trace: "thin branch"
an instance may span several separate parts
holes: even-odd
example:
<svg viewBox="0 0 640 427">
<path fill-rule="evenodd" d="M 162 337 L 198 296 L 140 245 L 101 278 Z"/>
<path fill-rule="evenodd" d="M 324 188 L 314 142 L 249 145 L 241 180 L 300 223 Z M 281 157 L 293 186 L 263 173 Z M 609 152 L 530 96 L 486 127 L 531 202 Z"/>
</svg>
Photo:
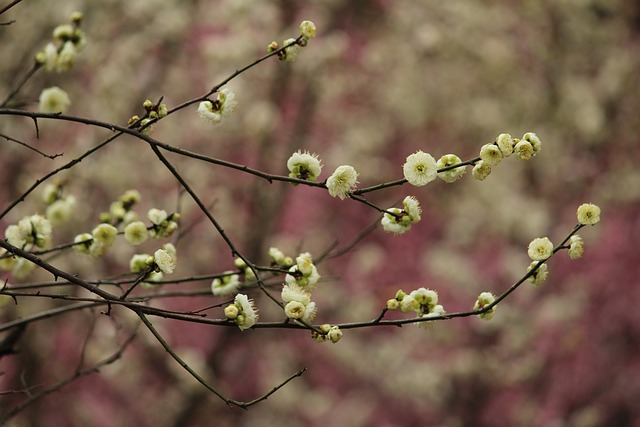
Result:
<svg viewBox="0 0 640 427">
<path fill-rule="evenodd" d="M 63 387 L 80 378 L 94 373 L 98 373 L 101 368 L 113 363 L 122 357 L 123 353 L 136 336 L 136 332 L 133 332 L 114 354 L 90 367 L 82 370 L 77 370 L 70 376 L 49 387 L 48 387 L 37 393 L 32 395 L 27 399 L 15 407 L 3 416 L 0 420 L 0 426 L 6 424 L 9 420 L 22 411 L 30 406 L 37 401 L 46 396 L 63 388 Z"/>
<path fill-rule="evenodd" d="M 53 155 L 49 155 L 35 148 L 28 144 L 23 142 L 16 139 L 0 133 L 0 136 L 8 141 L 14 142 L 19 144 L 29 149 L 34 151 L 43 156 L 50 159 L 54 159 L 58 157 L 63 155 L 63 153 L 57 153 Z"/>
<path fill-rule="evenodd" d="M 177 354 L 163 338 L 142 312 L 136 312 L 142 321 L 149 330 L 154 336 L 169 355 L 184 369 L 195 379 L 207 389 L 218 397 L 231 407 L 236 406 L 245 409 L 268 398 L 295 378 L 300 376 L 306 371 L 306 367 L 293 374 L 280 384 L 275 387 L 267 393 L 253 400 L 246 402 L 230 399 L 208 383 L 205 379 L 194 370 L 181 358 Z"/>
</svg>

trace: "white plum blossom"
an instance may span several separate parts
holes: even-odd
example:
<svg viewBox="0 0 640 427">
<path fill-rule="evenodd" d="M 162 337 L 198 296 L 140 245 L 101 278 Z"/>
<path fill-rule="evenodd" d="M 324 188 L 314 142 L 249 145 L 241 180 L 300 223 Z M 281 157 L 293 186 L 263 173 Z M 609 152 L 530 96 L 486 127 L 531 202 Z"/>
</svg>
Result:
<svg viewBox="0 0 640 427">
<path fill-rule="evenodd" d="M 436 179 L 437 175 L 437 167 L 435 159 L 429 154 L 418 150 L 417 152 L 412 154 L 407 157 L 403 169 L 404 178 L 411 184 L 415 186 L 423 186 Z"/>
<path fill-rule="evenodd" d="M 316 181 L 321 172 L 322 166 L 317 154 L 311 154 L 307 151 L 298 150 L 291 155 L 287 162 L 287 168 L 290 170 L 289 177 L 294 178 L 311 181 Z"/>
<path fill-rule="evenodd" d="M 338 167 L 335 171 L 327 180 L 326 185 L 331 196 L 343 199 L 347 197 L 349 193 L 356 188 L 358 174 L 352 166 L 347 165 L 343 165 Z"/>
<path fill-rule="evenodd" d="M 56 86 L 44 89 L 41 93 L 39 99 L 39 108 L 41 112 L 48 113 L 65 113 L 71 103 L 71 101 L 67 93 L 63 90 Z"/>
<path fill-rule="evenodd" d="M 579 224 L 586 225 L 594 225 L 600 221 L 601 210 L 596 204 L 586 203 L 579 206 L 577 210 L 577 217 Z"/>
</svg>

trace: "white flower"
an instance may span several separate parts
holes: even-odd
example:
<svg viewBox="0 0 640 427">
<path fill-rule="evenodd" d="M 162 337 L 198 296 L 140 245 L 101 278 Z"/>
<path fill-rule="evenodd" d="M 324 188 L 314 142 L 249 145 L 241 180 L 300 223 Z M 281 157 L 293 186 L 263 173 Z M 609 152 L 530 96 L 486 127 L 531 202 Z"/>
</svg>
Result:
<svg viewBox="0 0 640 427">
<path fill-rule="evenodd" d="M 77 253 L 90 254 L 90 248 L 93 242 L 93 236 L 88 233 L 83 233 L 75 236 L 73 250 Z"/>
<path fill-rule="evenodd" d="M 150 221 L 154 224 L 156 225 L 160 225 L 166 220 L 168 216 L 166 211 L 153 208 L 148 211 L 147 216 Z"/>
<path fill-rule="evenodd" d="M 235 94 L 232 90 L 228 88 L 224 88 L 218 92 L 218 100 L 220 104 L 219 110 L 223 116 L 229 116 L 234 112 L 236 107 L 238 103 L 235 99 Z"/>
<path fill-rule="evenodd" d="M 422 210 L 420 206 L 419 202 L 416 197 L 411 196 L 407 196 L 403 201 L 404 211 L 409 217 L 412 223 L 418 223 L 421 219 L 421 214 Z"/>
<path fill-rule="evenodd" d="M 276 264 L 281 265 L 284 263 L 285 257 L 284 253 L 279 249 L 275 247 L 270 247 L 268 251 L 269 256 Z"/>
<path fill-rule="evenodd" d="M 44 50 L 45 62 L 45 67 L 46 71 L 52 71 L 56 68 L 58 57 L 58 52 L 56 46 L 51 42 L 46 45 Z"/>
<path fill-rule="evenodd" d="M 148 239 L 148 231 L 146 225 L 141 221 L 135 221 L 130 223 L 125 227 L 124 232 L 124 237 L 127 242 L 128 243 L 133 246 L 137 246 L 141 244 Z"/>
<path fill-rule="evenodd" d="M 92 230 L 92 234 L 94 241 L 99 243 L 107 248 L 111 246 L 114 242 L 116 238 L 118 232 L 116 228 L 111 225 L 106 223 L 102 223 L 97 226 Z"/>
<path fill-rule="evenodd" d="M 287 284 L 289 283 L 283 285 L 283 288 L 281 293 L 281 297 L 284 302 L 289 302 L 296 301 L 306 305 L 311 302 L 311 294 L 295 283 Z"/>
<path fill-rule="evenodd" d="M 543 264 L 529 277 L 529 281 L 535 285 L 539 285 L 543 283 L 546 279 L 548 275 L 548 268 L 547 264 Z M 528 272 L 532 270 L 539 262 L 535 261 L 530 264 L 527 270 Z"/>
<path fill-rule="evenodd" d="M 221 122 L 222 118 L 222 114 L 218 110 L 214 110 L 214 106 L 212 102 L 208 100 L 200 102 L 197 112 L 199 117 L 213 124 L 217 124 Z"/>
<path fill-rule="evenodd" d="M 426 312 L 432 311 L 438 302 L 438 296 L 437 292 L 432 290 L 422 287 L 418 289 L 413 291 L 409 295 L 417 302 L 422 306 L 427 308 Z"/>
<path fill-rule="evenodd" d="M 531 143 L 525 140 L 521 140 L 514 146 L 514 153 L 517 158 L 521 160 L 528 160 L 534 155 L 534 151 L 533 147 Z"/>
<path fill-rule="evenodd" d="M 214 296 L 223 296 L 232 295 L 236 293 L 239 288 L 241 284 L 238 274 L 233 274 L 233 271 L 225 271 L 223 277 L 219 278 L 214 278 L 211 285 L 211 289 Z"/>
<path fill-rule="evenodd" d="M 503 134 L 505 133 L 499 135 L 496 139 L 496 143 L 501 152 L 504 157 L 510 156 L 513 152 L 514 147 L 514 143 L 512 138 L 510 134 Z"/>
<path fill-rule="evenodd" d="M 456 181 L 462 177 L 466 171 L 466 166 L 446 170 L 442 172 L 438 172 L 437 177 L 448 183 L 451 183 Z M 443 155 L 436 163 L 436 168 L 439 170 L 444 168 L 449 167 L 462 163 L 462 161 L 457 155 L 453 154 Z"/>
<path fill-rule="evenodd" d="M 22 249 L 27 242 L 23 234 L 18 225 L 9 225 L 5 230 L 5 238 L 7 239 L 8 243 L 14 246 Z"/>
<path fill-rule="evenodd" d="M 199 117 L 213 124 L 216 124 L 221 122 L 223 116 L 228 116 L 233 113 L 238 103 L 235 99 L 235 94 L 230 88 L 224 88 L 218 92 L 217 99 L 214 101 L 206 100 L 201 102 L 197 110 Z"/>
<path fill-rule="evenodd" d="M 338 167 L 335 171 L 327 180 L 326 184 L 330 195 L 334 197 L 340 197 L 340 199 L 344 199 L 348 194 L 356 188 L 358 174 L 352 166 L 347 165 L 343 165 Z"/>
<path fill-rule="evenodd" d="M 577 217 L 579 224 L 586 225 L 594 225 L 600 221 L 601 208 L 594 204 L 586 203 L 579 206 L 577 210 Z"/>
<path fill-rule="evenodd" d="M 298 150 L 291 155 L 287 162 L 287 167 L 290 172 L 289 177 L 312 181 L 316 181 L 321 172 L 322 166 L 317 154 L 311 154 L 307 151 L 302 152 Z"/>
<path fill-rule="evenodd" d="M 54 86 L 54 87 L 47 88 L 42 91 L 39 98 L 39 108 L 41 112 L 50 113 L 61 113 L 65 112 L 71 103 L 71 100 L 66 92 L 58 87 Z"/>
<path fill-rule="evenodd" d="M 410 230 L 411 226 L 411 221 L 403 221 L 404 218 L 410 218 L 407 216 L 403 216 L 403 210 L 396 208 L 389 208 L 382 217 L 381 221 L 384 231 L 393 233 L 397 235 L 402 234 Z"/>
<path fill-rule="evenodd" d="M 156 265 L 160 271 L 166 274 L 172 274 L 176 266 L 176 259 L 175 255 L 165 249 L 158 249 L 154 254 L 154 259 Z"/>
<path fill-rule="evenodd" d="M 473 177 L 480 181 L 483 181 L 491 172 L 491 166 L 483 160 L 481 160 L 477 162 L 472 170 L 472 173 Z"/>
<path fill-rule="evenodd" d="M 307 252 L 300 254 L 296 259 L 296 263 L 300 272 L 307 277 L 313 274 L 314 269 L 314 265 L 313 263 L 311 254 Z"/>
<path fill-rule="evenodd" d="M 478 297 L 476 302 L 472 310 L 480 310 L 489 305 L 493 303 L 495 299 L 494 295 L 490 292 L 482 292 Z M 490 320 L 494 316 L 497 306 L 494 306 L 489 310 L 485 313 L 479 314 L 479 317 L 484 320 Z"/>
<path fill-rule="evenodd" d="M 480 154 L 480 158 L 486 163 L 491 166 L 497 165 L 502 159 L 502 153 L 500 149 L 494 144 L 486 144 L 481 147 Z"/>
<path fill-rule="evenodd" d="M 59 72 L 67 71 L 71 69 L 74 63 L 77 52 L 76 47 L 73 42 L 67 40 L 64 44 L 61 50 L 58 55 L 56 69 Z"/>
<path fill-rule="evenodd" d="M 311 302 L 305 306 L 304 314 L 303 315 L 301 319 L 303 321 L 309 323 L 313 321 L 315 319 L 317 311 L 315 302 Z"/>
<path fill-rule="evenodd" d="M 129 265 L 130 271 L 136 273 L 146 271 L 150 265 L 149 263 L 150 257 L 152 261 L 155 259 L 148 254 L 134 254 L 130 260 Z"/>
<path fill-rule="evenodd" d="M 317 34 L 317 30 L 315 25 L 312 21 L 306 20 L 305 20 L 301 22 L 300 27 L 301 34 L 304 38 L 309 39 L 315 38 Z"/>
<path fill-rule="evenodd" d="M 259 315 L 257 310 L 254 305 L 253 300 L 249 299 L 246 295 L 242 294 L 237 294 L 234 301 L 240 312 L 235 320 L 238 327 L 242 330 L 247 329 L 255 325 L 258 320 Z"/>
<path fill-rule="evenodd" d="M 528 246 L 528 255 L 532 260 L 537 261 L 545 260 L 550 257 L 553 253 L 553 243 L 546 237 L 534 239 Z"/>
<path fill-rule="evenodd" d="M 338 326 L 332 326 L 328 333 L 326 334 L 326 338 L 332 342 L 332 343 L 336 343 L 342 338 L 343 334 L 341 330 L 340 330 Z"/>
<path fill-rule="evenodd" d="M 538 136 L 533 132 L 529 132 L 524 134 L 522 140 L 528 141 L 531 145 L 533 149 L 533 155 L 534 155 L 538 154 L 541 150 L 541 142 Z"/>
<path fill-rule="evenodd" d="M 411 184 L 415 186 L 423 186 L 437 178 L 437 167 L 435 159 L 429 154 L 418 150 L 417 152 L 408 156 L 403 167 L 404 178 Z"/>
<path fill-rule="evenodd" d="M 400 303 L 400 308 L 401 312 L 406 313 L 419 310 L 420 306 L 420 302 L 415 299 L 413 295 L 409 294 L 407 294 L 399 301 Z"/>
<path fill-rule="evenodd" d="M 291 285 L 296 284 L 304 288 L 310 289 L 314 287 L 318 282 L 321 277 L 318 272 L 316 267 L 312 263 L 310 274 L 306 275 L 300 271 L 297 265 L 292 266 L 289 270 L 290 273 L 285 276 L 286 283 Z"/>
<path fill-rule="evenodd" d="M 52 229 L 50 221 L 46 218 L 40 215 L 31 215 L 20 220 L 17 225 L 9 225 L 5 231 L 5 236 L 8 242 L 14 246 L 22 248 L 28 243 L 34 244 L 39 247 L 45 247 L 50 243 L 51 239 Z"/>
<path fill-rule="evenodd" d="M 583 245 L 584 243 L 582 238 L 578 235 L 573 235 L 570 239 L 570 247 L 568 251 L 570 258 L 574 260 L 582 257 L 584 250 Z"/>
<path fill-rule="evenodd" d="M 286 316 L 290 319 L 299 319 L 303 317 L 305 310 L 305 305 L 297 301 L 290 301 L 285 305 L 284 309 Z"/>
<path fill-rule="evenodd" d="M 51 203 L 47 208 L 45 213 L 46 217 L 52 224 L 56 225 L 60 225 L 67 222 L 72 215 L 74 210 L 76 200 L 74 196 L 67 196 L 67 197 L 56 200 Z"/>
<path fill-rule="evenodd" d="M 289 62 L 293 62 L 296 58 L 298 53 L 299 48 L 300 48 L 298 44 L 293 44 L 285 49 L 279 59 Z M 296 42 L 296 39 L 290 38 L 283 41 L 283 46 Z"/>
</svg>

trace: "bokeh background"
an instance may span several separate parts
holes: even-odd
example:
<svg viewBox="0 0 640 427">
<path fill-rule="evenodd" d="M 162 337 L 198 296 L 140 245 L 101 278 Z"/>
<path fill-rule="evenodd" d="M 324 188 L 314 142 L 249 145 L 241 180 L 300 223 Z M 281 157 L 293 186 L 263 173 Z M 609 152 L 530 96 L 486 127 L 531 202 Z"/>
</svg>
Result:
<svg viewBox="0 0 640 427">
<path fill-rule="evenodd" d="M 152 319 L 171 345 L 218 388 L 232 398 L 251 401 L 304 366 L 309 371 L 249 411 L 229 408 L 182 372 L 147 332 L 142 330 L 119 361 L 40 400 L 11 421 L 16 426 L 448 426 L 640 426 L 640 321 L 639 204 L 640 3 L 631 0 L 491 1 L 247 1 L 104 0 L 100 1 L 23 1 L 0 18 L 16 22 L 0 27 L 0 98 L 5 96 L 51 37 L 51 31 L 77 10 L 84 12 L 87 43 L 72 70 L 63 74 L 39 72 L 24 88 L 16 100 L 33 110 L 41 89 L 55 84 L 70 93 L 73 114 L 124 125 L 133 114 L 142 114 L 142 101 L 162 98 L 171 107 L 200 96 L 232 72 L 263 55 L 269 42 L 297 36 L 301 19 L 314 20 L 319 33 L 291 64 L 272 59 L 230 82 L 239 103 L 235 113 L 214 127 L 197 119 L 194 105 L 155 125 L 153 136 L 166 143 L 277 174 L 287 174 L 286 160 L 296 149 L 307 149 L 322 157 L 324 178 L 342 163 L 357 168 L 361 187 L 401 178 L 403 158 L 419 149 L 438 156 L 454 152 L 465 160 L 476 156 L 480 146 L 506 131 L 516 137 L 533 130 L 542 138 L 543 151 L 528 163 L 506 158 L 483 183 L 468 175 L 454 185 L 438 181 L 424 187 L 394 187 L 367 195 L 373 203 L 390 208 L 408 194 L 418 197 L 424 209 L 423 220 L 400 238 L 376 229 L 344 254 L 319 265 L 324 281 L 313 294 L 319 308 L 317 323 L 334 323 L 373 319 L 398 289 L 432 288 L 448 312 L 469 309 L 481 291 L 501 292 L 523 275 L 529 263 L 525 249 L 531 239 L 545 235 L 558 242 L 573 228 L 578 204 L 595 202 L 604 210 L 600 225 L 582 230 L 586 245 L 584 258 L 572 262 L 564 252 L 549 261 L 550 277 L 541 288 L 526 284 L 501 304 L 492 322 L 471 318 L 440 322 L 426 329 L 411 326 L 347 331 L 339 344 L 316 344 L 305 331 L 223 328 Z M 268 182 L 239 172 L 171 155 L 170 159 L 211 209 L 240 251 L 255 262 L 267 262 L 266 250 L 273 245 L 294 256 L 303 250 L 319 255 L 333 243 L 345 245 L 379 219 L 376 212 L 362 204 L 334 199 L 321 189 Z M 95 226 L 99 213 L 132 187 L 141 192 L 140 216 L 150 207 L 183 212 L 183 225 L 191 230 L 177 242 L 179 261 L 174 278 L 217 273 L 232 268 L 231 252 L 143 141 L 125 136 L 58 176 L 80 201 L 73 221 L 55 231 L 56 242 L 63 243 Z M 135 326 L 134 317 L 114 307 L 111 318 L 86 309 L 31 324 L 17 346 L 19 354 L 0 358 L 0 390 L 40 390 L 75 372 L 82 353 L 87 364 L 111 354 Z M 0 132 L 64 157 L 50 160 L 2 139 L 0 178 L 2 207 L 19 196 L 38 178 L 106 139 L 110 132 L 82 125 L 41 121 L 38 141 L 31 120 L 23 118 L 0 116 Z M 122 242 L 100 260 L 69 254 L 52 259 L 53 264 L 91 280 L 125 273 L 134 250 Z M 1 308 L 0 319 L 4 322 L 67 304 L 46 298 L 19 298 L 18 305 Z M 38 190 L 0 222 L 2 228 L 44 208 Z M 190 310 L 222 302 L 212 297 L 155 299 L 157 306 Z M 263 320 L 282 319 L 272 303 L 253 291 Z M 2 413 L 27 397 L 24 393 L 0 394 Z M 210 281 L 162 287 L 166 290 L 209 289 Z M 51 281 L 51 276 L 37 271 L 25 283 Z M 55 292 L 82 295 L 78 289 L 61 286 Z M 156 250 L 158 242 L 148 241 L 138 252 Z M 21 285 L 7 274 L 10 285 Z"/>
</svg>

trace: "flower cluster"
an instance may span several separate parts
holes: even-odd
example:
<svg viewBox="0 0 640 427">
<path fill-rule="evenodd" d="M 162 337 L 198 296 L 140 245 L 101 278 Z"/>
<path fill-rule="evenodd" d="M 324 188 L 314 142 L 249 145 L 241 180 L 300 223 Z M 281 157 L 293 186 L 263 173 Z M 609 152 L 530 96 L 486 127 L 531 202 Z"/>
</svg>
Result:
<svg viewBox="0 0 640 427">
<path fill-rule="evenodd" d="M 177 264 L 177 251 L 173 244 L 169 243 L 163 245 L 162 249 L 155 250 L 154 255 L 144 254 L 136 254 L 132 256 L 129 263 L 130 271 L 136 273 L 146 273 L 145 280 L 141 285 L 144 287 L 149 287 L 152 285 L 148 282 L 153 282 L 162 280 L 164 274 L 172 274 Z"/>
<path fill-rule="evenodd" d="M 338 326 L 333 326 L 329 324 L 324 324 L 319 326 L 320 333 L 312 330 L 312 338 L 317 342 L 323 342 L 330 341 L 335 344 L 342 338 L 343 334 Z"/>
<path fill-rule="evenodd" d="M 321 172 L 322 165 L 316 154 L 311 154 L 307 151 L 298 150 L 291 155 L 287 162 L 287 168 L 290 170 L 289 177 L 303 180 L 316 181 Z"/>
<path fill-rule="evenodd" d="M 57 226 L 65 223 L 72 217 L 76 203 L 76 198 L 72 195 L 63 195 L 63 187 L 61 183 L 57 183 L 55 184 L 50 184 L 46 186 L 43 195 L 43 200 L 46 206 L 45 216 L 50 221 L 52 225 Z"/>
<path fill-rule="evenodd" d="M 442 305 L 438 304 L 438 295 L 436 291 L 422 287 L 412 291 L 408 294 L 401 290 L 398 290 L 394 298 L 388 300 L 386 305 L 388 310 L 399 310 L 404 313 L 415 312 L 418 317 L 424 317 L 428 318 L 441 316 L 446 314 Z"/>
<path fill-rule="evenodd" d="M 49 245 L 51 241 L 52 231 L 52 227 L 50 221 L 42 215 L 35 214 L 21 219 L 17 224 L 9 225 L 5 231 L 5 239 L 12 245 L 22 249 L 29 245 L 34 245 L 37 247 L 43 248 Z"/>
<path fill-rule="evenodd" d="M 289 273 L 284 277 L 287 284 L 292 285 L 294 284 L 299 286 L 303 289 L 311 289 L 315 287 L 321 277 L 318 272 L 316 267 L 313 263 L 312 257 L 310 253 L 306 252 L 300 254 L 295 260 L 296 263 L 289 268 Z"/>
<path fill-rule="evenodd" d="M 179 213 L 173 213 L 169 214 L 164 210 L 153 208 L 148 211 L 147 216 L 152 224 L 151 228 L 149 230 L 149 234 L 154 238 L 166 238 L 172 236 L 178 228 L 178 222 L 181 216 Z"/>
<path fill-rule="evenodd" d="M 478 297 L 474 306 L 472 310 L 482 310 L 486 307 L 492 304 L 495 300 L 495 296 L 490 292 L 482 292 Z M 479 317 L 484 320 L 491 320 L 496 312 L 497 306 L 493 306 L 492 308 L 484 312 L 479 314 Z"/>
<path fill-rule="evenodd" d="M 222 273 L 222 275 L 213 279 L 211 285 L 211 290 L 214 296 L 226 296 L 236 294 L 241 285 L 240 278 L 239 274 L 229 270 Z"/>
<path fill-rule="evenodd" d="M 418 200 L 412 196 L 407 196 L 403 201 L 403 209 L 397 208 L 391 208 L 386 211 L 381 221 L 384 230 L 396 234 L 396 235 L 404 233 L 410 229 L 412 224 L 421 221 L 421 208 Z"/>
<path fill-rule="evenodd" d="M 268 251 L 268 255 L 272 261 L 272 266 L 276 266 L 288 268 L 292 266 L 294 262 L 293 258 L 284 254 L 281 250 L 275 247 L 270 247 Z"/>
<path fill-rule="evenodd" d="M 535 133 L 531 132 L 526 132 L 521 139 L 513 138 L 508 134 L 500 134 L 493 143 L 482 145 L 479 156 L 480 160 L 475 163 L 472 173 L 475 178 L 481 181 L 485 179 L 492 171 L 492 167 L 501 162 L 503 158 L 510 157 L 513 153 L 519 160 L 527 160 L 536 155 L 541 151 L 541 141 Z"/>
<path fill-rule="evenodd" d="M 37 65 L 44 65 L 47 71 L 55 71 L 60 72 L 67 71 L 73 66 L 77 53 L 82 50 L 86 42 L 84 32 L 79 28 L 83 18 L 82 12 L 74 12 L 71 16 L 71 23 L 57 26 L 53 32 L 53 41 L 47 44 L 44 49 L 36 54 L 35 59 Z"/>
<path fill-rule="evenodd" d="M 224 313 L 227 319 L 231 320 L 236 323 L 241 330 L 244 330 L 250 328 L 256 324 L 259 316 L 258 311 L 255 307 L 253 300 L 249 299 L 245 294 L 237 294 L 233 303 L 229 305 L 224 309 Z"/>
<path fill-rule="evenodd" d="M 316 37 L 317 33 L 316 25 L 311 21 L 306 20 L 300 23 L 300 36 L 297 38 L 289 38 L 284 40 L 282 46 L 285 49 L 279 50 L 282 47 L 275 41 L 270 43 L 267 48 L 268 53 L 272 53 L 278 51 L 277 55 L 279 60 L 289 62 L 295 61 L 300 47 L 304 47 L 307 46 L 309 40 Z"/>
<path fill-rule="evenodd" d="M 133 206 L 140 202 L 141 196 L 137 190 L 128 190 L 115 201 L 111 203 L 110 207 L 108 212 L 102 212 L 100 215 L 100 221 L 114 225 L 117 225 L 123 223 L 128 224 L 138 219 L 138 215 L 132 210 Z"/>
<path fill-rule="evenodd" d="M 221 122 L 223 117 L 229 116 L 234 112 L 238 102 L 235 99 L 235 94 L 230 88 L 224 88 L 218 92 L 217 99 L 213 100 L 207 100 L 200 102 L 197 112 L 198 112 L 199 117 L 213 124 L 217 124 Z"/>
<path fill-rule="evenodd" d="M 285 303 L 284 310 L 288 319 L 297 320 L 301 320 L 305 322 L 312 322 L 316 315 L 316 303 L 311 301 L 311 293 L 307 291 L 300 286 L 294 283 L 285 283 L 283 287 L 281 294 L 282 299 Z"/>
<path fill-rule="evenodd" d="M 151 100 L 148 99 L 143 102 L 143 108 L 145 109 L 146 113 L 145 117 L 141 119 L 138 115 L 132 116 L 128 121 L 128 126 L 133 129 L 138 129 L 143 135 L 150 135 L 153 127 L 150 123 L 155 120 L 165 117 L 168 113 L 167 104 L 160 102 L 154 104 Z"/>
</svg>

